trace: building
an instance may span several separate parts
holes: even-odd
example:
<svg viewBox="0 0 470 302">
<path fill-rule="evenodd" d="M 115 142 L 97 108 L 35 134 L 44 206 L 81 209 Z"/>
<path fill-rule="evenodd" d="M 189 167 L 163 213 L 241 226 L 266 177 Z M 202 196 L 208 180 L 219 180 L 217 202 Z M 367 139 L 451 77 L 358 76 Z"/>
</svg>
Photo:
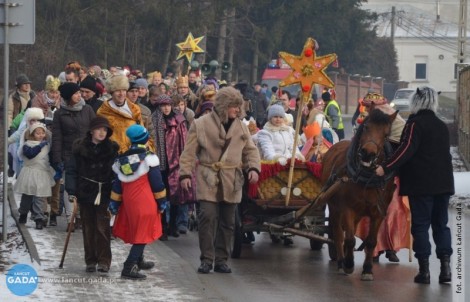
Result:
<svg viewBox="0 0 470 302">
<path fill-rule="evenodd" d="M 395 47 L 397 54 L 399 74 L 399 80 L 407 82 L 409 87 L 413 88 L 423 85 L 429 85 L 440 91 L 445 95 L 454 98 L 457 87 L 457 73 L 458 35 L 459 31 L 458 22 L 444 20 L 440 15 L 409 4 L 402 4 L 395 2 L 395 4 L 380 3 L 364 4 L 363 9 L 375 12 L 380 16 L 376 25 L 378 37 L 393 37 Z M 470 58 L 466 54 L 464 62 L 470 62 Z M 395 6 L 395 14 L 392 13 L 392 6 Z M 395 24 L 393 32 L 392 24 Z M 467 30 L 467 42 L 469 36 Z"/>
</svg>

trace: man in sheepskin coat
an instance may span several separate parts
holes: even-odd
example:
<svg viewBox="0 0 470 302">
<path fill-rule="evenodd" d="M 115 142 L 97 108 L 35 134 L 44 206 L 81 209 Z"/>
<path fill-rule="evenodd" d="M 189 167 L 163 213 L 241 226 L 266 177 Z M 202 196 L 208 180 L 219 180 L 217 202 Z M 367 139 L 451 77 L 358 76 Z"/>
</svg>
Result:
<svg viewBox="0 0 470 302">
<path fill-rule="evenodd" d="M 214 271 L 221 273 L 230 273 L 231 269 L 227 264 L 234 227 L 236 206 L 241 201 L 245 170 L 251 183 L 257 183 L 260 169 L 260 159 L 257 147 L 253 143 L 248 127 L 241 121 L 243 100 L 242 96 L 239 91 L 231 87 L 227 87 L 222 89 L 216 94 L 214 111 L 203 116 L 193 122 L 190 128 L 186 144 L 180 159 L 180 179 L 182 190 L 188 190 L 191 186 L 191 174 L 196 165 L 196 159 L 200 160 L 196 170 L 197 178 L 196 198 L 200 202 L 199 225 L 199 242 L 201 253 L 200 258 L 201 264 L 197 272 L 208 274 L 211 270 L 215 261 Z"/>
<path fill-rule="evenodd" d="M 143 125 L 141 110 L 137 104 L 135 104 L 128 100 L 127 95 L 127 91 L 129 88 L 129 82 L 126 76 L 122 75 L 114 75 L 107 80 L 106 85 L 107 91 L 112 95 L 111 99 L 105 101 L 97 111 L 97 115 L 107 118 L 113 131 L 113 135 L 109 138 L 119 144 L 119 154 L 123 153 L 128 150 L 131 145 L 129 138 L 125 134 L 127 128 L 135 124 Z"/>
</svg>

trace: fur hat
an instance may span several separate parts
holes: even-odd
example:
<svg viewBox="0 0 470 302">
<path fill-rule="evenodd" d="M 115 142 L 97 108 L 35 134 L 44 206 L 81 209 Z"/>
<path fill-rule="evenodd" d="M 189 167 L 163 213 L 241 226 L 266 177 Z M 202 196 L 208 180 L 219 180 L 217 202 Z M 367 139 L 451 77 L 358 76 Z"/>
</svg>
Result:
<svg viewBox="0 0 470 302">
<path fill-rule="evenodd" d="M 148 89 L 148 84 L 146 80 L 142 78 L 139 78 L 135 80 L 135 83 L 138 89 L 138 87 L 143 87 L 147 89 Z"/>
<path fill-rule="evenodd" d="M 88 89 L 96 93 L 96 79 L 89 75 L 88 75 L 81 81 L 80 86 L 82 88 Z"/>
<path fill-rule="evenodd" d="M 321 98 L 324 99 L 322 100 L 326 102 L 331 100 L 331 96 L 329 92 L 325 92 L 323 94 L 322 92 Z"/>
<path fill-rule="evenodd" d="M 185 88 L 189 87 L 188 80 L 188 76 L 179 76 L 176 80 L 177 89 L 178 88 Z"/>
<path fill-rule="evenodd" d="M 422 86 L 417 88 L 411 99 L 410 104 L 410 111 L 414 114 L 421 110 L 430 110 L 437 113 L 438 105 L 438 95 L 441 93 L 436 91 L 432 88 L 427 86 Z"/>
<path fill-rule="evenodd" d="M 35 120 L 43 120 L 44 118 L 44 113 L 42 109 L 40 108 L 34 107 L 30 107 L 32 108 L 28 108 L 25 113 L 25 118 L 27 122 L 28 122 L 34 119 Z"/>
<path fill-rule="evenodd" d="M 126 133 L 127 136 L 133 144 L 144 144 L 148 141 L 149 135 L 149 134 L 146 128 L 140 125 L 136 124 L 134 124 L 127 128 Z"/>
<path fill-rule="evenodd" d="M 366 94 L 367 95 L 363 98 L 362 102 L 364 106 L 368 107 L 373 103 L 376 105 L 382 105 L 386 103 L 387 101 L 385 98 L 385 97 L 378 93 L 370 92 Z"/>
<path fill-rule="evenodd" d="M 271 106 L 268 111 L 268 120 L 271 120 L 272 117 L 276 117 L 277 116 L 282 117 L 284 118 L 286 114 L 284 108 L 280 105 L 275 104 Z"/>
<path fill-rule="evenodd" d="M 108 129 L 107 134 L 107 138 L 108 138 L 112 135 L 113 131 L 111 127 L 107 118 L 101 116 L 97 116 L 91 120 L 89 125 L 89 129 L 90 131 L 94 130 L 98 128 L 104 127 Z"/>
<path fill-rule="evenodd" d="M 80 88 L 78 84 L 70 82 L 66 82 L 62 84 L 58 88 L 63 99 L 67 101 L 71 99 L 71 98 Z"/>
<path fill-rule="evenodd" d="M 114 75 L 107 79 L 106 84 L 106 88 L 109 93 L 111 93 L 117 90 L 125 90 L 127 91 L 129 87 L 129 83 L 128 78 L 124 75 Z"/>
<path fill-rule="evenodd" d="M 24 84 L 30 84 L 32 83 L 29 79 L 25 74 L 21 74 L 17 76 L 16 80 L 15 85 L 18 87 Z"/>
<path fill-rule="evenodd" d="M 171 99 L 168 95 L 164 94 L 160 95 L 159 95 L 156 100 L 156 104 L 159 105 L 169 104 L 170 105 L 172 104 L 172 100 Z"/>
<path fill-rule="evenodd" d="M 29 131 L 30 135 L 32 135 L 35 129 L 36 130 L 37 128 L 41 128 L 45 131 L 43 132 L 46 132 L 46 125 L 40 122 L 37 122 L 33 123 L 33 124 L 29 126 Z"/>
<path fill-rule="evenodd" d="M 60 86 L 61 82 L 59 78 L 56 78 L 51 75 L 47 75 L 46 79 L 45 91 L 58 91 L 58 87 Z"/>
<path fill-rule="evenodd" d="M 244 117 L 245 113 L 243 107 L 243 98 L 241 93 L 236 89 L 232 87 L 224 87 L 217 92 L 215 97 L 215 101 L 214 108 L 219 116 L 221 122 L 224 123 L 228 122 L 228 116 L 227 112 L 229 107 L 240 107 L 240 112 L 238 117 L 240 118 Z"/>
</svg>

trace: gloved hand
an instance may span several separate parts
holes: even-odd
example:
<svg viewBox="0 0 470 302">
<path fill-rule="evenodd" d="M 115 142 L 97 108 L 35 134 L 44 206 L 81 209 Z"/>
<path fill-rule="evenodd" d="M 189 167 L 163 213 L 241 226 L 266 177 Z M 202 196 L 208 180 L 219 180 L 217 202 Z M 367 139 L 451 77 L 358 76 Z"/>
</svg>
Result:
<svg viewBox="0 0 470 302">
<path fill-rule="evenodd" d="M 47 140 L 43 140 L 39 145 L 41 148 L 47 145 L 48 145 L 48 141 Z"/>
<path fill-rule="evenodd" d="M 56 170 L 54 175 L 53 177 L 55 181 L 57 181 L 61 179 L 62 177 L 62 171 L 58 171 Z"/>
<path fill-rule="evenodd" d="M 72 203 L 77 199 L 75 195 L 69 195 L 69 202 Z"/>
<path fill-rule="evenodd" d="M 113 215 L 117 215 L 119 208 L 121 204 L 120 202 L 112 201 L 110 201 L 110 203 L 108 207 L 108 209 L 111 213 Z"/>
<path fill-rule="evenodd" d="M 287 163 L 287 158 L 283 156 L 281 156 L 276 160 L 278 161 L 280 165 L 285 166 Z"/>
<path fill-rule="evenodd" d="M 57 163 L 53 163 L 52 166 L 53 167 L 55 171 L 60 171 L 62 173 L 64 170 L 64 166 L 63 162 L 59 162 Z"/>
<path fill-rule="evenodd" d="M 158 209 L 162 214 L 168 207 L 169 209 L 169 202 L 166 200 L 159 200 L 158 202 L 157 200 Z"/>
</svg>

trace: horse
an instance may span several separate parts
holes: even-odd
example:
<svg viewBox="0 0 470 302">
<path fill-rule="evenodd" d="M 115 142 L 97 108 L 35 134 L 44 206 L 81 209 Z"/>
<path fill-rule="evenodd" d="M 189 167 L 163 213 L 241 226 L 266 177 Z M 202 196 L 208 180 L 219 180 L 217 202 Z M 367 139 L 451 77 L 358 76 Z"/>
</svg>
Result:
<svg viewBox="0 0 470 302">
<path fill-rule="evenodd" d="M 366 256 L 363 264 L 362 281 L 373 281 L 372 264 L 373 251 L 377 243 L 377 234 L 395 190 L 395 185 L 391 174 L 380 177 L 376 176 L 375 169 L 391 152 L 391 145 L 386 141 L 391 129 L 391 125 L 397 114 L 388 115 L 377 109 L 372 109 L 351 141 L 343 140 L 333 145 L 323 157 L 321 181 L 324 187 L 323 192 L 316 202 L 316 206 L 324 206 L 327 202 L 329 209 L 329 237 L 334 240 L 334 244 L 329 245 L 331 260 L 337 260 L 338 270 L 347 275 L 354 272 L 354 253 L 356 228 L 361 218 L 366 216 L 370 217 L 370 227 L 368 235 L 364 242 Z"/>
</svg>

